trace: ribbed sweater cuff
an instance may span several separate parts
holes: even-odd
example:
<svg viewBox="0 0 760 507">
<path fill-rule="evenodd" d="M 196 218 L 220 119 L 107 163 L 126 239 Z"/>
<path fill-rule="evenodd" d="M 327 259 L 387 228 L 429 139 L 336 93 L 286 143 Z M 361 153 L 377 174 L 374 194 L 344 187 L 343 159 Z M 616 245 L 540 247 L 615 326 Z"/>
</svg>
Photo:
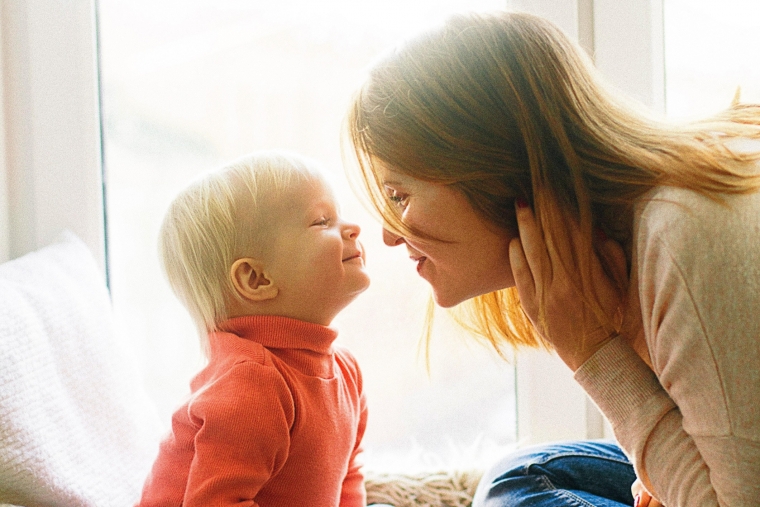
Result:
<svg viewBox="0 0 760 507">
<path fill-rule="evenodd" d="M 649 426 L 654 418 L 655 420 L 674 407 L 673 401 L 662 387 L 656 375 L 628 344 L 623 338 L 618 336 L 612 340 L 599 350 L 575 372 L 575 379 L 595 402 L 611 423 L 616 433 L 624 433 L 632 436 L 648 429 L 640 426 Z"/>
</svg>

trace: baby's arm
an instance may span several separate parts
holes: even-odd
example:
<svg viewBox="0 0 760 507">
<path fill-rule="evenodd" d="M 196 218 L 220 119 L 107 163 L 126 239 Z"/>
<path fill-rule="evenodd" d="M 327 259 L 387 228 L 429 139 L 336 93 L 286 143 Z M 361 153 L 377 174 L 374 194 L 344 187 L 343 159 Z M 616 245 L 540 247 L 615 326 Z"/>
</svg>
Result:
<svg viewBox="0 0 760 507">
<path fill-rule="evenodd" d="M 366 427 L 368 410 L 364 393 L 362 376 L 357 362 L 349 353 L 343 352 L 348 364 L 346 370 L 352 377 L 351 381 L 356 386 L 360 412 L 355 444 L 349 460 L 347 472 L 342 485 L 340 507 L 366 507 L 366 492 L 364 481 L 363 465 L 361 457 L 363 451 L 362 443 Z"/>
<path fill-rule="evenodd" d="M 258 506 L 254 499 L 262 487 L 283 465 L 287 457 L 290 443 L 289 431 L 294 419 L 294 407 L 291 393 L 283 379 L 275 368 L 253 362 L 246 362 L 237 364 L 198 395 L 188 407 L 189 416 L 198 429 L 195 439 L 195 451 L 190 470 L 184 502 L 185 507 L 216 505 Z"/>
<path fill-rule="evenodd" d="M 364 474 L 362 470 L 363 464 L 360 459 L 362 451 L 362 440 L 366 426 L 367 416 L 367 411 L 364 395 L 361 396 L 362 413 L 357 435 L 356 444 L 349 461 L 348 470 L 342 486 L 340 507 L 352 507 L 356 506 L 365 507 L 366 493 L 364 483 Z"/>
</svg>

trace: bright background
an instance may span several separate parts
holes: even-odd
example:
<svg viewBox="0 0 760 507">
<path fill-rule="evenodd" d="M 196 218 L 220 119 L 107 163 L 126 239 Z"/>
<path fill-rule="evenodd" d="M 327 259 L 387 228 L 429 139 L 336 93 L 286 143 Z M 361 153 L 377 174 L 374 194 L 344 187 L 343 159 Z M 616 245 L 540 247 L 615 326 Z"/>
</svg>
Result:
<svg viewBox="0 0 760 507">
<path fill-rule="evenodd" d="M 742 102 L 760 103 L 760 3 L 756 0 L 664 0 L 666 83 L 666 108 L 668 116 L 675 119 L 696 119 L 714 114 L 728 107 L 737 88 L 741 87 Z"/>
<path fill-rule="evenodd" d="M 369 462 L 378 468 L 407 462 L 435 466 L 443 460 L 484 459 L 515 440 L 514 375 L 512 367 L 466 337 L 440 313 L 431 352 L 429 374 L 418 348 L 429 290 L 403 248 L 392 249 L 382 246 L 380 228 L 349 190 L 341 163 L 339 139 L 342 119 L 352 93 L 372 60 L 398 40 L 458 10 L 501 8 L 501 0 L 332 2 L 224 0 L 138 1 L 101 0 L 99 8 L 111 288 L 116 311 L 143 361 L 145 381 L 168 428 L 171 413 L 187 395 L 189 377 L 203 365 L 192 323 L 171 293 L 159 268 L 155 245 L 160 222 L 170 199 L 196 175 L 253 150 L 278 148 L 296 151 L 320 161 L 332 172 L 346 218 L 360 223 L 373 285 L 335 320 L 342 342 L 350 347 L 362 364 L 371 411 L 366 440 Z"/>
<path fill-rule="evenodd" d="M 188 380 L 203 364 L 190 318 L 173 297 L 158 267 L 155 236 L 169 200 L 196 175 L 253 150 L 276 148 L 295 150 L 320 161 L 332 172 L 346 217 L 361 224 L 373 286 L 341 314 L 334 324 L 362 364 L 371 410 L 367 439 L 368 461 L 374 468 L 433 467 L 455 459 L 458 467 L 492 459 L 515 442 L 514 370 L 453 326 L 443 311 L 438 313 L 428 372 L 418 347 L 429 289 L 417 275 L 404 250 L 383 247 L 378 225 L 365 211 L 346 184 L 339 151 L 341 120 L 352 95 L 372 61 L 397 41 L 457 11 L 498 9 L 509 5 L 508 0 L 333 0 L 329 2 L 240 0 L 99 0 L 99 10 L 110 275 L 115 310 L 143 365 L 144 380 L 168 429 L 170 414 L 187 393 Z M 698 118 L 727 108 L 738 85 L 744 100 L 760 100 L 760 3 L 752 0 L 665 0 L 666 109 L 671 118 Z"/>
</svg>

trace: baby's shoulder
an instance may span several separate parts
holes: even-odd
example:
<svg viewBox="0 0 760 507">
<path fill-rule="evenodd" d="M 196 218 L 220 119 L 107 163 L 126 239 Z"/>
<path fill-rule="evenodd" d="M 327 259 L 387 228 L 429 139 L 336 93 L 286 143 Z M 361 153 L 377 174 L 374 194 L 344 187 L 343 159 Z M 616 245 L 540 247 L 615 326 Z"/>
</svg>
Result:
<svg viewBox="0 0 760 507">
<path fill-rule="evenodd" d="M 271 353 L 258 343 L 245 347 L 245 351 L 212 360 L 205 369 L 207 375 L 194 387 L 191 404 L 196 407 L 210 404 L 216 407 L 229 405 L 228 411 L 233 412 L 234 405 L 244 406 L 254 406 L 266 398 L 277 398 L 292 406 L 292 393 L 287 381 L 274 363 Z"/>
<path fill-rule="evenodd" d="M 245 350 L 233 357 L 228 366 L 233 375 L 252 376 L 282 376 L 280 365 L 275 355 L 265 346 L 256 342 L 246 342 Z"/>
<path fill-rule="evenodd" d="M 209 337 L 211 349 L 211 361 L 229 366 L 235 364 L 272 365 L 272 353 L 262 344 L 255 340 L 245 338 L 233 333 L 226 332 L 212 333 Z"/>
<path fill-rule="evenodd" d="M 223 344 L 216 343 L 208 364 L 204 370 L 201 382 L 207 387 L 212 384 L 217 388 L 239 384 L 254 384 L 269 383 L 282 376 L 272 354 L 263 344 L 232 335 L 223 337 L 216 336 L 224 340 Z"/>
</svg>

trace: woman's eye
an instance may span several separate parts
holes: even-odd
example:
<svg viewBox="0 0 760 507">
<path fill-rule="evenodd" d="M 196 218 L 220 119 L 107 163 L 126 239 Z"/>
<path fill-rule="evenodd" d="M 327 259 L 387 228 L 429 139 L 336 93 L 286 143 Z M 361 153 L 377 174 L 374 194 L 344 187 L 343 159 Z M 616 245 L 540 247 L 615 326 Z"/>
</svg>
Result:
<svg viewBox="0 0 760 507">
<path fill-rule="evenodd" d="M 408 199 L 408 195 L 400 194 L 395 191 L 391 191 L 388 196 L 389 200 L 397 206 L 402 208 L 406 206 Z"/>
</svg>

